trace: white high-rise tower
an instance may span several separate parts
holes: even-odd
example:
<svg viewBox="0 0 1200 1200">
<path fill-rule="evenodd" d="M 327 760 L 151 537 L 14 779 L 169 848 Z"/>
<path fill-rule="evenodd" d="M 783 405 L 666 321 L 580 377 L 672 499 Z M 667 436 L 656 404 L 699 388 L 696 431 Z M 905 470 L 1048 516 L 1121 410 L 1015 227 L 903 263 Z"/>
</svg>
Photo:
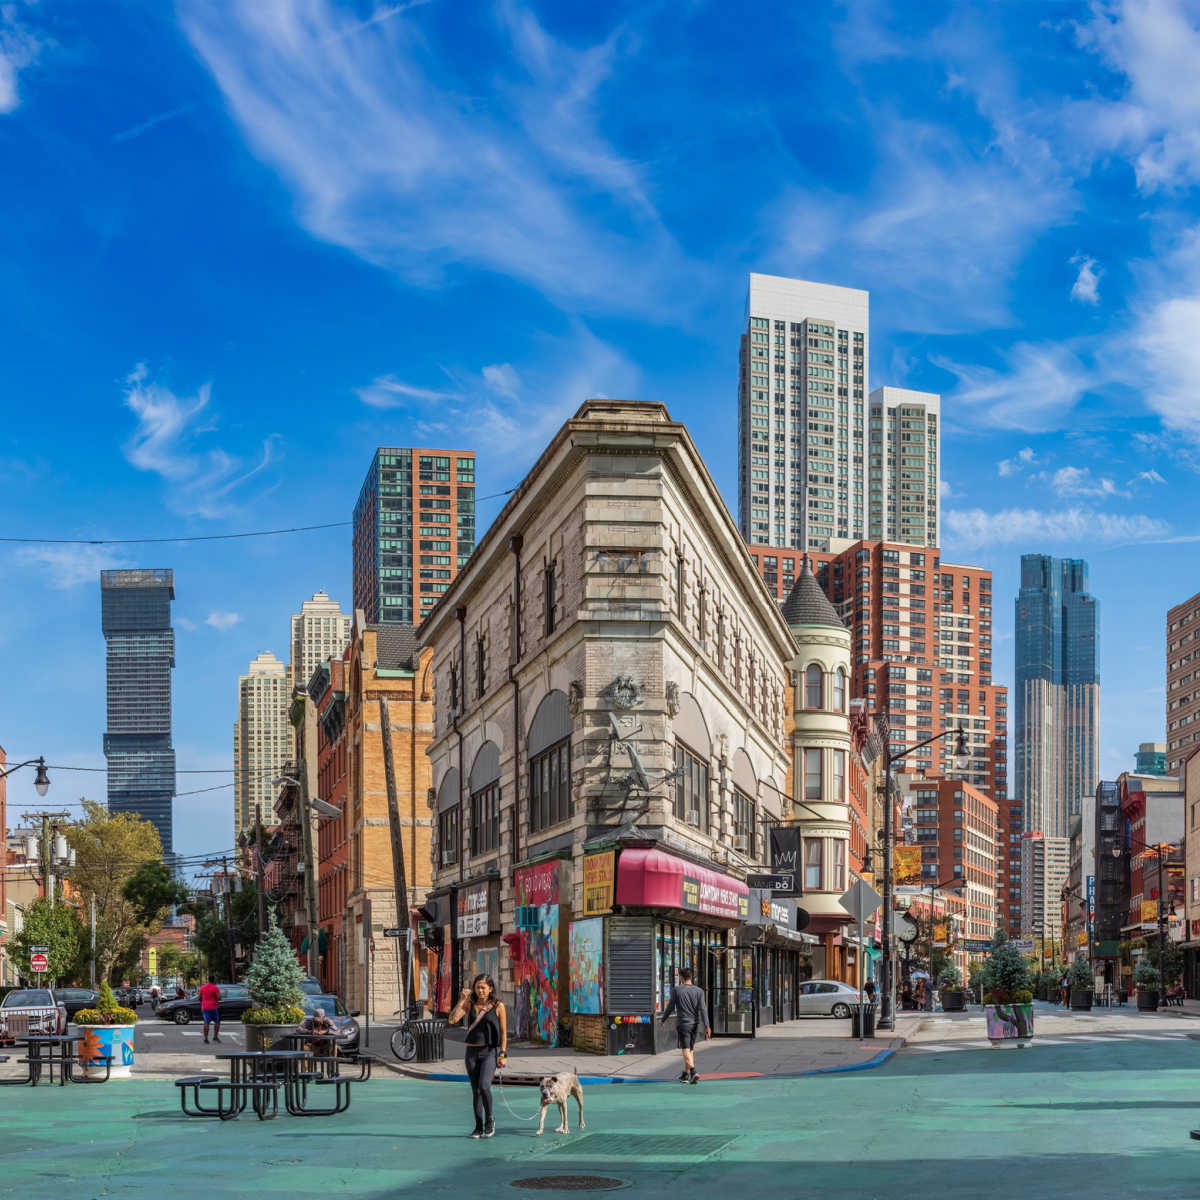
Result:
<svg viewBox="0 0 1200 1200">
<path fill-rule="evenodd" d="M 869 349 L 869 293 L 862 290 L 752 273 L 750 277 L 739 370 L 739 525 L 749 543 L 826 550 L 831 538 L 861 539 L 867 536 L 865 403 Z"/>
<path fill-rule="evenodd" d="M 332 658 L 341 658 L 350 640 L 352 617 L 342 613 L 339 604 L 323 591 L 317 591 L 310 600 L 303 602 L 300 613 L 291 615 L 291 652 L 290 675 L 293 686 L 306 688 L 314 670 L 322 663 Z"/>
<path fill-rule="evenodd" d="M 292 728 L 289 721 L 290 690 L 286 665 L 268 651 L 258 655 L 238 681 L 238 718 L 234 726 L 234 836 L 254 827 L 256 805 L 261 805 L 264 823 L 271 823 L 274 803 L 278 790 L 273 782 L 290 756 Z"/>
<path fill-rule="evenodd" d="M 869 394 L 870 427 L 869 436 L 869 539 L 920 546 L 939 547 L 940 511 L 940 395 L 884 386 Z"/>
</svg>

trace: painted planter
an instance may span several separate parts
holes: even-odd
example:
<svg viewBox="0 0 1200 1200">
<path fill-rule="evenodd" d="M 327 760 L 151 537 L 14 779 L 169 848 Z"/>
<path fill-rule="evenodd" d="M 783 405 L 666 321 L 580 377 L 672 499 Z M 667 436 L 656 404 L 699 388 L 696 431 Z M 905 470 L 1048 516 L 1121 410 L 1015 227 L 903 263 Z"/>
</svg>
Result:
<svg viewBox="0 0 1200 1200">
<path fill-rule="evenodd" d="M 1070 1007 L 1072 1011 L 1090 1011 L 1093 1005 L 1093 993 L 1091 989 L 1080 989 L 1072 988 L 1070 991 Z"/>
<path fill-rule="evenodd" d="M 1028 1045 L 1034 1036 L 1033 1004 L 1029 1004 L 988 1004 L 984 1006 L 988 1037 L 994 1046 L 1013 1041 L 1021 1046 Z"/>
<path fill-rule="evenodd" d="M 87 1078 L 104 1078 L 106 1066 L 104 1057 L 111 1056 L 111 1066 L 110 1079 L 130 1078 L 134 1061 L 134 1034 L 135 1026 L 131 1025 L 79 1025 L 78 1057 L 80 1066 Z"/>
<path fill-rule="evenodd" d="M 256 1024 L 250 1023 L 243 1026 L 245 1033 L 245 1049 L 253 1051 L 266 1051 L 275 1048 L 276 1044 L 284 1035 L 297 1033 L 297 1024 Z"/>
</svg>

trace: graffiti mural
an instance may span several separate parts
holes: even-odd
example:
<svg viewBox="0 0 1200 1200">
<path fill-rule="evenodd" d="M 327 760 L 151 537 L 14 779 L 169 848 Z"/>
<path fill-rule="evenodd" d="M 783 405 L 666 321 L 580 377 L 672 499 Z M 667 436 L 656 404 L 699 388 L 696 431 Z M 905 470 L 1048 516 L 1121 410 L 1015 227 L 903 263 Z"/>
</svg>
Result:
<svg viewBox="0 0 1200 1200">
<path fill-rule="evenodd" d="M 569 957 L 570 1009 L 572 1013 L 587 1014 L 600 1014 L 604 1011 L 603 988 L 603 917 L 571 922 L 569 932 Z"/>
<path fill-rule="evenodd" d="M 514 979 L 516 987 L 516 1022 L 518 1039 L 538 1039 L 550 1046 L 557 1046 L 559 969 L 558 956 L 559 930 L 559 862 L 555 860 L 517 870 L 513 876 L 519 916 L 518 925 L 518 951 L 514 956 Z"/>
</svg>

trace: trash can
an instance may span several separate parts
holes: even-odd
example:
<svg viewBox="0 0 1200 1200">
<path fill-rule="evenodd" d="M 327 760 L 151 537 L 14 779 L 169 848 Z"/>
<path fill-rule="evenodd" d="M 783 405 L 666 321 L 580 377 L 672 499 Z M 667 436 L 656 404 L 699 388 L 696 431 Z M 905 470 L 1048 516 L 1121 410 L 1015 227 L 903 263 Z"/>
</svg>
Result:
<svg viewBox="0 0 1200 1200">
<path fill-rule="evenodd" d="M 850 1004 L 852 1025 L 851 1036 L 855 1038 L 873 1038 L 875 1034 L 875 1024 L 876 1014 L 875 1007 L 872 1003 Z"/>
<path fill-rule="evenodd" d="M 422 1019 L 410 1022 L 409 1027 L 414 1036 L 416 1047 L 415 1061 L 425 1063 L 443 1061 L 445 1057 L 444 1034 L 447 1022 L 441 1019 Z"/>
</svg>

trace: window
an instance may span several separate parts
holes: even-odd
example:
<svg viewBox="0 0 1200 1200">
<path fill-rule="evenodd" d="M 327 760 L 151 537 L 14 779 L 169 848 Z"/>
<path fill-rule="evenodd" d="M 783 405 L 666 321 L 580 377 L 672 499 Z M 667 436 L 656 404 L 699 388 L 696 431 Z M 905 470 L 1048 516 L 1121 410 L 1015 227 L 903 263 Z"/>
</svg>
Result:
<svg viewBox="0 0 1200 1200">
<path fill-rule="evenodd" d="M 846 796 L 845 792 L 846 754 L 845 750 L 834 750 L 832 764 L 833 768 L 832 777 L 832 800 L 845 803 Z"/>
<path fill-rule="evenodd" d="M 695 815 L 698 828 L 707 828 L 708 819 L 709 769 L 707 764 L 689 748 L 677 741 L 674 752 L 674 765 L 681 773 L 675 784 L 674 803 L 674 813 L 677 819 L 691 823 L 691 815 Z"/>
<path fill-rule="evenodd" d="M 476 652 L 476 689 L 478 698 L 482 698 L 486 690 L 486 664 L 484 640 L 482 635 L 477 635 L 475 648 Z"/>
<path fill-rule="evenodd" d="M 830 890 L 840 893 L 846 889 L 845 868 L 846 843 L 836 838 L 832 843 L 832 853 Z"/>
<path fill-rule="evenodd" d="M 733 831 L 736 845 L 744 845 L 745 849 L 738 852 L 751 855 L 755 853 L 756 807 L 751 798 L 736 788 L 733 792 Z M 738 843 L 738 838 L 745 838 L 744 843 Z"/>
<path fill-rule="evenodd" d="M 499 815 L 501 786 L 498 781 L 471 795 L 471 820 L 470 839 L 471 855 L 477 855 L 497 849 L 499 845 Z"/>
<path fill-rule="evenodd" d="M 571 815 L 570 773 L 570 739 L 566 738 L 529 760 L 530 830 L 536 832 L 559 823 Z"/>
<path fill-rule="evenodd" d="M 822 891 L 823 839 L 817 838 L 805 839 L 804 848 L 804 887 L 806 891 Z"/>
<path fill-rule="evenodd" d="M 804 748 L 805 789 L 805 799 L 818 800 L 822 799 L 822 752 L 820 748 Z"/>
<path fill-rule="evenodd" d="M 455 804 L 439 814 L 439 858 L 442 866 L 458 863 L 461 805 Z"/>
<path fill-rule="evenodd" d="M 556 568 L 554 562 L 549 562 L 545 567 L 543 579 L 544 591 L 545 617 L 544 631 L 547 636 L 556 629 L 558 606 Z"/>
<path fill-rule="evenodd" d="M 684 612 L 684 562 L 682 553 L 677 552 L 675 562 L 675 584 L 676 616 L 682 619 Z"/>
<path fill-rule="evenodd" d="M 839 667 L 834 675 L 833 684 L 833 709 L 840 713 L 846 711 L 846 676 L 843 669 Z"/>
<path fill-rule="evenodd" d="M 821 668 L 818 664 L 810 664 L 805 670 L 805 707 L 809 709 L 818 709 L 822 707 L 823 674 Z"/>
</svg>

